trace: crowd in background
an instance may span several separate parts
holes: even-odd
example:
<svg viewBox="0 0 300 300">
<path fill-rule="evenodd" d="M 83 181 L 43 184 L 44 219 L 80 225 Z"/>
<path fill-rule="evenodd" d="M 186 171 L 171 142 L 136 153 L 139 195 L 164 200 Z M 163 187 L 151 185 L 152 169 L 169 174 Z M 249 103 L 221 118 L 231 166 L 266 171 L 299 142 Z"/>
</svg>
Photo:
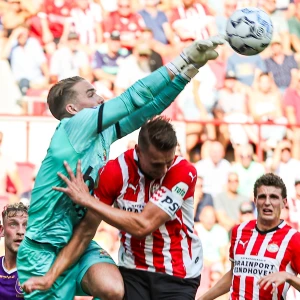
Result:
<svg viewBox="0 0 300 300">
<path fill-rule="evenodd" d="M 273 172 L 282 177 L 288 189 L 288 203 L 281 216 L 296 229 L 300 229 L 300 126 L 300 74 L 300 0 L 163 0 L 19 0 L 0 0 L 0 114 L 22 115 L 32 113 L 46 117 L 50 115 L 45 102 L 48 90 L 57 81 L 72 76 L 81 76 L 91 81 L 106 101 L 121 93 L 137 80 L 146 76 L 180 53 L 193 40 L 219 34 L 225 34 L 227 20 L 236 9 L 247 6 L 258 6 L 267 12 L 272 19 L 274 30 L 272 42 L 264 52 L 255 56 L 242 56 L 236 53 L 227 45 L 218 47 L 219 58 L 206 64 L 175 101 L 164 113 L 173 120 L 186 122 L 186 152 L 179 148 L 197 168 L 198 177 L 195 195 L 195 229 L 201 238 L 204 251 L 204 269 L 199 294 L 216 282 L 228 267 L 228 246 L 231 228 L 236 224 L 254 218 L 256 213 L 253 204 L 253 184 L 258 177 L 267 172 Z M 24 190 L 18 171 L 18 163 L 7 153 L 1 153 L 1 143 L 4 136 L 0 132 L 0 201 L 30 201 L 30 190 Z M 106 224 L 100 226 L 95 238 L 117 261 L 118 231 Z M 263 150 L 263 160 L 258 159 L 256 152 L 257 146 Z M 293 293 L 290 299 L 299 299 L 299 295 Z M 29 111 L 29 105 L 33 101 L 34 111 Z M 33 185 L 35 171 L 31 175 Z M 257 124 L 263 123 L 260 130 Z M 135 145 L 131 142 L 129 148 Z"/>
</svg>

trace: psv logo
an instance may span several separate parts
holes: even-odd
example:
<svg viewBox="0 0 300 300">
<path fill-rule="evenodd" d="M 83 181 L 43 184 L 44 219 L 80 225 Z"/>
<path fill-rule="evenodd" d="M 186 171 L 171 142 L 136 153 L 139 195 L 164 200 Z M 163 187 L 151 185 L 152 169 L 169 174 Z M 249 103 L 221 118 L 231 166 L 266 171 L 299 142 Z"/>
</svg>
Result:
<svg viewBox="0 0 300 300">
<path fill-rule="evenodd" d="M 166 198 L 161 201 L 161 203 L 167 205 L 169 210 L 174 213 L 175 212 L 179 209 L 179 207 L 178 203 L 174 202 L 172 198 L 168 196 L 166 196 Z"/>
</svg>

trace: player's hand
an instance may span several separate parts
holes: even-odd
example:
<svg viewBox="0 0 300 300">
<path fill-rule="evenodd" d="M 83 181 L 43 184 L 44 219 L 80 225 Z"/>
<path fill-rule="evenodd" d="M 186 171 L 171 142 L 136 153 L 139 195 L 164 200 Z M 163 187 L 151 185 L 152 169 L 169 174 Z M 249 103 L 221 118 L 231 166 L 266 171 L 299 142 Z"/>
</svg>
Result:
<svg viewBox="0 0 300 300">
<path fill-rule="evenodd" d="M 270 274 L 259 279 L 257 283 L 258 284 L 260 288 L 264 288 L 265 290 L 269 288 L 269 286 L 272 286 L 272 290 L 271 293 L 273 294 L 281 284 L 284 284 L 289 278 L 289 274 L 286 272 L 276 272 L 271 274 Z"/>
<path fill-rule="evenodd" d="M 205 40 L 199 40 L 195 41 L 189 46 L 183 50 L 184 53 L 192 63 L 194 63 L 199 67 L 205 64 L 208 60 L 212 60 L 218 57 L 218 53 L 214 49 L 219 45 L 225 44 L 226 42 L 225 37 L 221 36 L 215 36 Z"/>
<path fill-rule="evenodd" d="M 50 289 L 53 283 L 53 282 L 46 274 L 45 276 L 37 277 L 32 277 L 26 281 L 25 281 L 23 285 L 21 285 L 22 289 L 26 292 L 25 293 L 29 294 L 36 290 L 46 290 Z"/>
<path fill-rule="evenodd" d="M 63 174 L 58 172 L 58 176 L 65 182 L 67 186 L 65 187 L 53 187 L 54 190 L 59 191 L 64 193 L 72 200 L 77 204 L 82 206 L 86 206 L 86 204 L 89 200 L 90 195 L 88 187 L 85 183 L 83 179 L 83 176 L 81 170 L 81 161 L 79 160 L 77 164 L 76 171 L 76 176 L 66 161 L 65 160 L 64 165 L 69 176 L 69 178 Z"/>
</svg>

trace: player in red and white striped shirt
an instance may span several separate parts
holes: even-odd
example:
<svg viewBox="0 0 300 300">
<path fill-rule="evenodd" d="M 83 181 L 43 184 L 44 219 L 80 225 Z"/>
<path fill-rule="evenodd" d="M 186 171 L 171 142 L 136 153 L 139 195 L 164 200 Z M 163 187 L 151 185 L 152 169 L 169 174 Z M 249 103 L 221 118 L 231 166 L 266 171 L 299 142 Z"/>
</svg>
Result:
<svg viewBox="0 0 300 300">
<path fill-rule="evenodd" d="M 121 247 L 119 253 L 120 270 L 125 284 L 125 296 L 127 300 L 158 299 L 194 300 L 200 281 L 200 275 L 202 268 L 202 246 L 200 240 L 194 232 L 193 211 L 193 197 L 197 175 L 195 167 L 185 159 L 174 154 L 178 143 L 175 131 L 170 123 L 162 117 L 158 117 L 144 124 L 141 129 L 135 150 L 128 150 L 113 161 L 109 161 L 105 167 L 99 171 L 99 184 L 95 192 L 102 201 L 97 201 L 89 194 L 82 178 L 80 162 L 77 171 L 76 178 L 67 165 L 67 171 L 70 176 L 69 180 L 62 176 L 69 187 L 62 190 L 75 202 L 97 213 L 98 223 L 90 225 L 92 231 L 97 229 L 100 218 L 121 230 Z M 118 209 L 111 206 L 114 202 Z"/>
<path fill-rule="evenodd" d="M 221 295 L 230 291 L 230 299 L 285 299 L 288 289 L 291 285 L 300 291 L 300 279 L 295 276 L 300 273 L 300 233 L 288 225 L 282 220 L 280 220 L 280 214 L 287 201 L 287 194 L 286 187 L 281 178 L 276 175 L 270 173 L 262 176 L 257 180 L 254 186 L 254 198 L 258 213 L 257 219 L 235 226 L 232 232 L 230 252 L 231 268 L 216 285 L 200 298 L 201 300 L 214 299 Z"/>
</svg>

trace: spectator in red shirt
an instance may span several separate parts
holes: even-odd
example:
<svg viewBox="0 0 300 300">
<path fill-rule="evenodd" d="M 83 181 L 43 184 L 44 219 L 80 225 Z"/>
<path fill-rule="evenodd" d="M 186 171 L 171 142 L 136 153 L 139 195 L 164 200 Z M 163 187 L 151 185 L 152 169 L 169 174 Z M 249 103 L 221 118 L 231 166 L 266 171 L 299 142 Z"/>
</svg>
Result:
<svg viewBox="0 0 300 300">
<path fill-rule="evenodd" d="M 118 9 L 110 13 L 107 18 L 103 21 L 103 25 L 104 39 L 108 38 L 112 32 L 116 30 L 120 32 L 121 38 L 121 46 L 131 50 L 135 44 L 137 38 L 140 34 L 143 28 L 145 28 L 145 24 L 143 18 L 138 14 L 133 11 L 130 0 L 118 0 Z"/>
</svg>

